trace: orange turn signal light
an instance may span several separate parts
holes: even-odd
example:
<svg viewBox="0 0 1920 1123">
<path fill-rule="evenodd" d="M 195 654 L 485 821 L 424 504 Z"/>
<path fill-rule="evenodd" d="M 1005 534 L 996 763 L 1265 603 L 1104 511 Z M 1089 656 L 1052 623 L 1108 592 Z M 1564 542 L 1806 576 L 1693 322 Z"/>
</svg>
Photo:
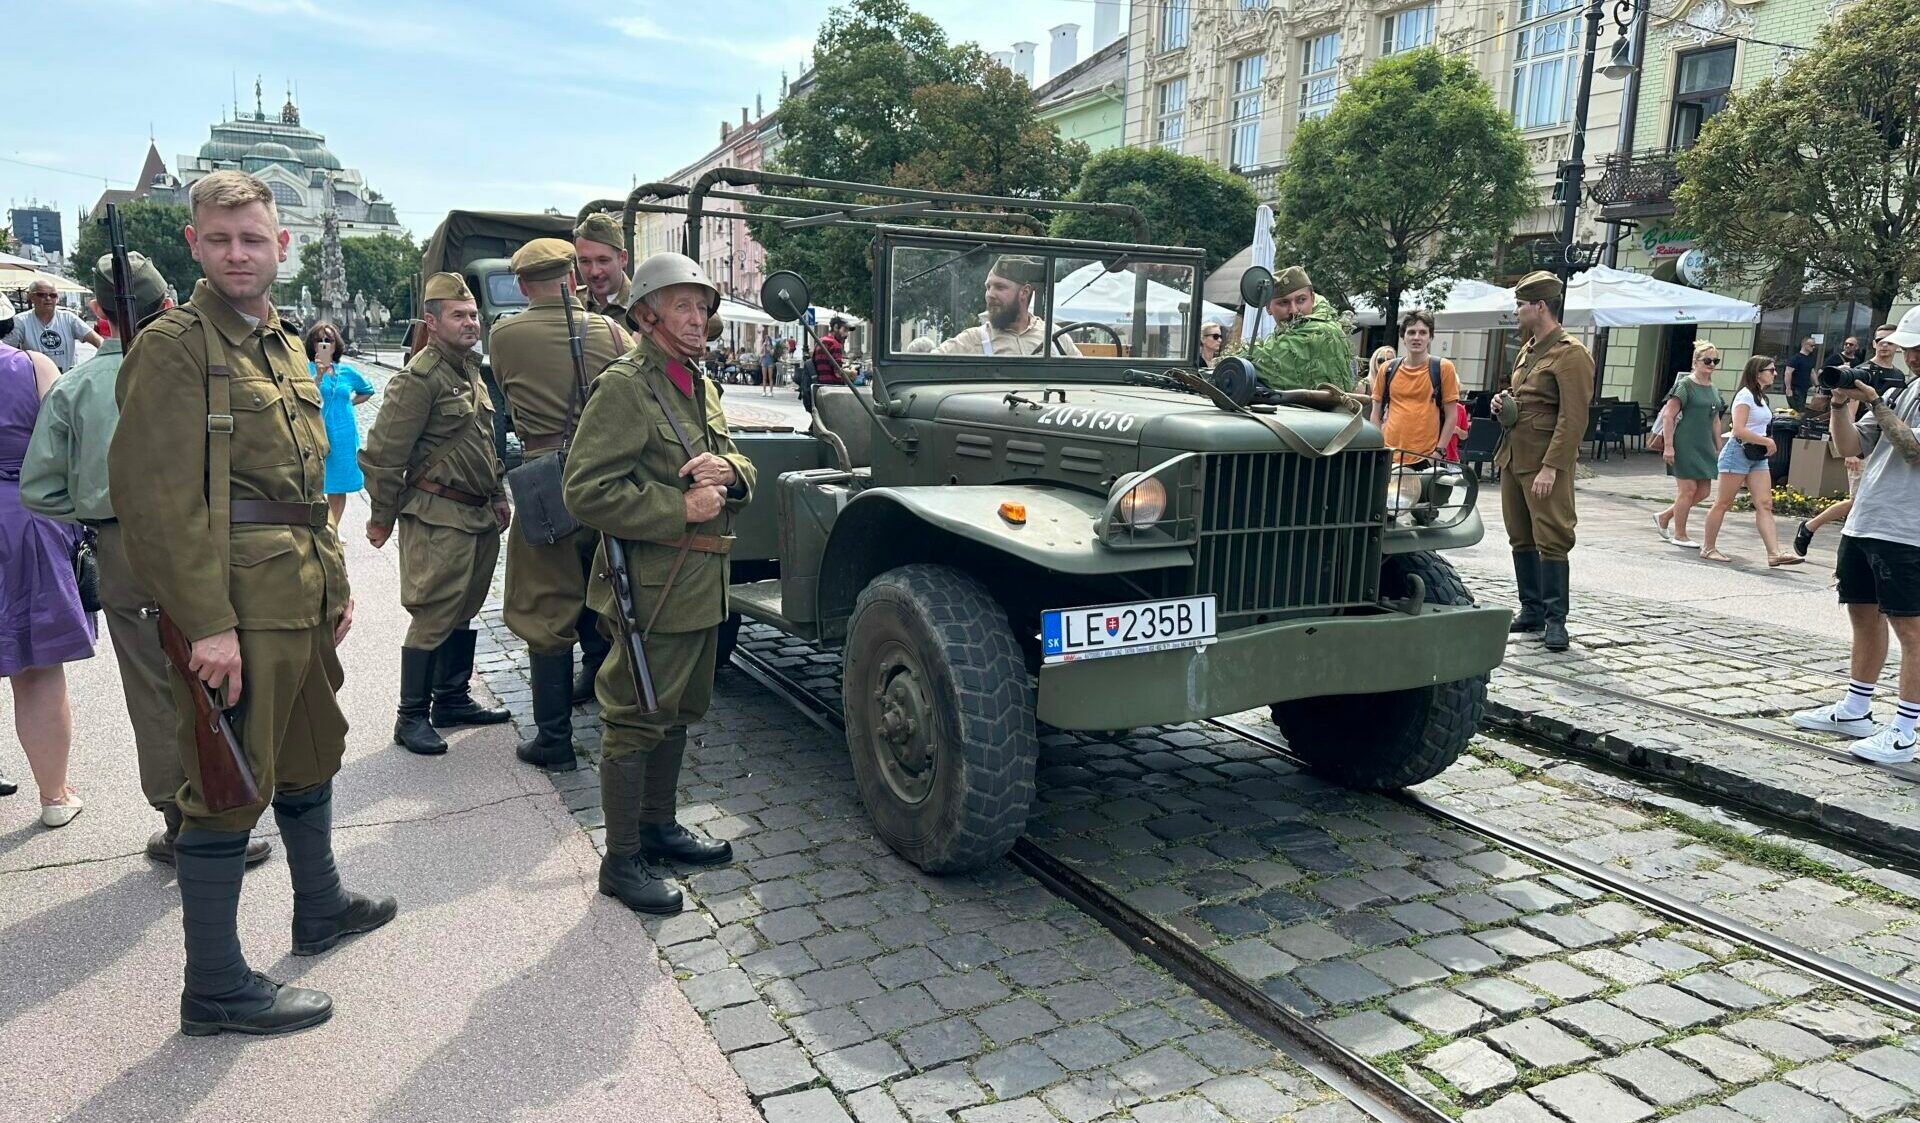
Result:
<svg viewBox="0 0 1920 1123">
<path fill-rule="evenodd" d="M 1024 525 L 1027 521 L 1027 512 L 1024 504 L 1008 501 L 1000 504 L 998 514 L 1008 523 L 1016 525 Z"/>
</svg>

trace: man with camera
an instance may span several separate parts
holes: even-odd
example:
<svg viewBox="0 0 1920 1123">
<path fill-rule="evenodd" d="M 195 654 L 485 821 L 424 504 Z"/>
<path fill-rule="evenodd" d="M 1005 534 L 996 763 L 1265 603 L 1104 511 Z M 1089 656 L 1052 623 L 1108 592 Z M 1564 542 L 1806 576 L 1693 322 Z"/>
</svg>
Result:
<svg viewBox="0 0 1920 1123">
<path fill-rule="evenodd" d="M 1792 720 L 1797 728 L 1855 736 L 1852 755 L 1876 763 L 1897 764 L 1914 760 L 1920 705 L 1920 435 L 1920 393 L 1904 390 L 1884 399 L 1866 373 L 1822 371 L 1823 381 L 1834 380 L 1832 438 L 1840 455 L 1864 457 L 1864 469 L 1843 532 L 1836 565 L 1839 601 L 1847 607 L 1852 627 L 1851 681 L 1845 697 L 1836 704 L 1796 714 Z M 1900 642 L 1902 656 L 1897 709 L 1892 722 L 1876 730 L 1869 706 L 1888 654 L 1888 628 Z M 1909 311 L 1894 330 L 1876 336 L 1876 351 L 1903 348 L 1909 369 L 1920 363 L 1920 307 Z"/>
</svg>

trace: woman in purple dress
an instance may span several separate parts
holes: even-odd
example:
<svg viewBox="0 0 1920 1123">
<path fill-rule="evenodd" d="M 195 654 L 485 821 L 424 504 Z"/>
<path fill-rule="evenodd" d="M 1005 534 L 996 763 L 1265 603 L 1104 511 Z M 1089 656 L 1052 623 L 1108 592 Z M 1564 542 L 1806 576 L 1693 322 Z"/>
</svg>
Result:
<svg viewBox="0 0 1920 1123">
<path fill-rule="evenodd" d="M 31 514 L 20 505 L 19 472 L 43 397 L 59 374 L 50 359 L 0 344 L 0 675 L 11 683 L 16 731 L 39 789 L 42 823 L 49 828 L 67 825 L 84 805 L 66 779 L 73 730 L 63 663 L 91 657 L 95 635 L 94 620 L 82 608 L 73 570 L 72 550 L 81 532 L 75 527 Z M 0 339 L 10 329 L 15 310 L 0 296 Z"/>
</svg>

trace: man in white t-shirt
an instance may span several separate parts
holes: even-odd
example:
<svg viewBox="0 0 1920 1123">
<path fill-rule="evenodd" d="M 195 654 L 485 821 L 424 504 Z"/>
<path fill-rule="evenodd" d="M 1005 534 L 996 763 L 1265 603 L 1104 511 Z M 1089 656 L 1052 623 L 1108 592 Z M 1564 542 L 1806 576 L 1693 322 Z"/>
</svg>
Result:
<svg viewBox="0 0 1920 1123">
<path fill-rule="evenodd" d="M 23 350 L 36 351 L 47 355 L 63 374 L 76 363 L 75 341 L 83 341 L 97 348 L 102 342 L 102 337 L 70 310 L 58 308 L 58 289 L 49 281 L 35 281 L 28 288 L 31 310 L 15 319 L 14 330 L 3 342 Z"/>
</svg>

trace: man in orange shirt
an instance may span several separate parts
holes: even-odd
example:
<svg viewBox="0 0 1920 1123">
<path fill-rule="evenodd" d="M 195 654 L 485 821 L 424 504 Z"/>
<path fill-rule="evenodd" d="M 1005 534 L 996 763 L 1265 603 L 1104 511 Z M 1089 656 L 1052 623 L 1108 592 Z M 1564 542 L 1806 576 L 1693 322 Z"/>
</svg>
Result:
<svg viewBox="0 0 1920 1123">
<path fill-rule="evenodd" d="M 1401 463 L 1416 463 L 1426 459 L 1442 457 L 1458 432 L 1459 389 L 1454 364 L 1429 352 L 1435 330 L 1432 314 L 1415 308 L 1404 316 L 1399 330 L 1405 356 L 1389 365 L 1373 384 L 1371 420 L 1382 427 L 1386 445 L 1399 451 L 1395 459 Z"/>
</svg>

